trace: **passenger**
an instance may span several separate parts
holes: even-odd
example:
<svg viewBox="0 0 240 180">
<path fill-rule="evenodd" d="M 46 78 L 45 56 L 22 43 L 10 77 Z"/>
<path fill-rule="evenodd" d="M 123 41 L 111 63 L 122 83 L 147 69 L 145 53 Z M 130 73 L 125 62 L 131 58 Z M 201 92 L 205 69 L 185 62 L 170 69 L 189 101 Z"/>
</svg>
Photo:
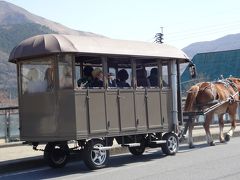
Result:
<svg viewBox="0 0 240 180">
<path fill-rule="evenodd" d="M 30 93 L 43 92 L 46 90 L 46 83 L 42 83 L 44 82 L 41 80 L 40 81 L 39 70 L 35 68 L 31 68 L 28 73 L 27 75 L 27 79 L 28 79 L 26 92 Z"/>
<path fill-rule="evenodd" d="M 31 68 L 28 72 L 27 77 L 28 81 L 27 86 L 27 91 L 28 93 L 32 93 L 37 92 L 37 83 L 38 83 L 37 81 L 39 77 L 39 73 L 37 69 L 35 68 Z"/>
<path fill-rule="evenodd" d="M 139 87 L 143 86 L 141 87 L 149 87 L 150 85 L 150 84 L 147 78 L 147 71 L 144 69 L 137 69 L 137 73 L 136 71 L 137 77 L 137 86 Z"/>
<path fill-rule="evenodd" d="M 60 88 L 72 88 L 73 84 L 72 77 L 72 71 L 71 67 L 67 66 L 65 66 L 63 67 L 62 76 L 60 80 Z"/>
<path fill-rule="evenodd" d="M 117 87 L 117 84 L 116 79 L 113 79 L 114 73 L 108 73 L 107 76 L 108 82 L 108 86 L 111 87 Z"/>
<path fill-rule="evenodd" d="M 117 76 L 117 80 L 116 84 L 117 82 L 117 87 L 130 87 L 129 83 L 126 82 L 126 81 L 129 77 L 128 72 L 124 69 L 120 69 L 122 70 L 118 71 Z"/>
<path fill-rule="evenodd" d="M 90 87 L 93 80 L 92 74 L 93 68 L 90 66 L 85 66 L 83 70 L 83 77 L 77 81 L 78 86 L 81 87 Z"/>
<path fill-rule="evenodd" d="M 103 73 L 101 69 L 99 68 L 95 68 L 92 72 L 93 81 L 92 82 L 90 86 L 93 87 L 103 87 Z"/>
<path fill-rule="evenodd" d="M 159 86 L 158 85 L 158 79 L 159 81 L 158 76 L 158 69 L 156 68 L 152 68 L 150 72 L 150 76 L 148 78 L 150 85 L 150 86 L 155 87 Z"/>
</svg>

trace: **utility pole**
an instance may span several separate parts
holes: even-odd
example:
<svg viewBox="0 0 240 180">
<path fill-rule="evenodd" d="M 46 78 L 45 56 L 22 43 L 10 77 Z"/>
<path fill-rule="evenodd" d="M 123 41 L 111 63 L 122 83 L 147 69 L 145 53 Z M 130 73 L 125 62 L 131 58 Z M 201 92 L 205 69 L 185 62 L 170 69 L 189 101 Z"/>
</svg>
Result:
<svg viewBox="0 0 240 180">
<path fill-rule="evenodd" d="M 155 38 L 154 36 L 155 40 L 154 42 L 162 44 L 160 43 L 163 43 L 163 27 L 159 27 L 161 28 L 161 33 L 156 33 Z"/>
</svg>

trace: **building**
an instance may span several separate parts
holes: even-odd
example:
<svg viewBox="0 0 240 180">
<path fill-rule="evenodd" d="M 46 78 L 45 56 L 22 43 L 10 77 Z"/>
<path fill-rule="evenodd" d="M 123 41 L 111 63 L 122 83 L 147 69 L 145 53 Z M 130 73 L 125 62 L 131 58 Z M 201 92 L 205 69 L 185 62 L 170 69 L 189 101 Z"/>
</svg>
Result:
<svg viewBox="0 0 240 180">
<path fill-rule="evenodd" d="M 188 68 L 186 68 L 181 77 L 182 85 L 183 92 L 187 90 L 190 86 L 198 82 L 207 81 L 215 81 L 222 78 L 222 75 L 225 79 L 226 78 L 230 76 L 236 77 L 240 77 L 240 49 L 235 50 L 223 51 L 215 52 L 201 53 L 197 54 L 193 57 L 192 62 L 196 65 L 197 71 L 197 79 L 193 80 L 190 76 L 188 70 Z"/>
</svg>

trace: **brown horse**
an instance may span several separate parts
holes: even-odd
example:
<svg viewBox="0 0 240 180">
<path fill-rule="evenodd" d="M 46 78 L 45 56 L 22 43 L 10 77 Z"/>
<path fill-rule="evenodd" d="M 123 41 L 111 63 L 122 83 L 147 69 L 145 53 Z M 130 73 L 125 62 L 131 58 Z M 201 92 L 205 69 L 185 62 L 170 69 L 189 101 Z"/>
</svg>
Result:
<svg viewBox="0 0 240 180">
<path fill-rule="evenodd" d="M 237 105 L 238 107 L 237 101 L 239 101 L 240 83 L 240 79 L 236 78 L 227 78 L 227 79 L 212 83 L 213 82 L 205 82 L 199 83 L 191 87 L 188 91 L 186 102 L 184 109 L 185 112 L 204 111 L 209 110 L 211 102 L 218 102 L 218 104 L 211 110 L 205 115 L 204 127 L 206 134 L 207 143 L 211 146 L 215 146 L 209 127 L 215 113 L 218 115 L 220 132 L 219 137 L 220 142 L 222 143 L 226 141 L 229 141 L 231 136 L 232 136 L 235 129 L 236 125 Z M 231 121 L 231 129 L 227 133 L 224 140 L 223 130 L 224 124 L 223 116 L 226 112 L 229 114 Z M 189 127 L 189 147 L 192 148 L 194 147 L 193 143 L 192 132 L 194 126 L 194 122 L 190 122 Z"/>
</svg>

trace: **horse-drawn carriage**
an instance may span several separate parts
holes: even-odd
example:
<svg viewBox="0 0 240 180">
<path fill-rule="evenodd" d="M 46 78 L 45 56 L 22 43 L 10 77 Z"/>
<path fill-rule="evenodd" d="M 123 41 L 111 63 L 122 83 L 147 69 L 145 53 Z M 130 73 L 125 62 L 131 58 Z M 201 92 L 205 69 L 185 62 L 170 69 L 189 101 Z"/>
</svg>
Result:
<svg viewBox="0 0 240 180">
<path fill-rule="evenodd" d="M 17 64 L 17 70 L 19 97 L 20 135 L 21 140 L 30 142 L 36 150 L 39 144 L 46 144 L 43 155 L 51 167 L 62 167 L 66 164 L 71 152 L 78 151 L 84 154 L 84 161 L 90 169 L 105 167 L 109 157 L 109 151 L 113 146 L 114 139 L 122 146 L 127 146 L 133 155 L 141 155 L 147 147 L 161 147 L 165 154 L 172 155 L 177 152 L 179 143 L 177 135 L 178 126 L 182 121 L 181 97 L 180 88 L 180 64 L 189 62 L 188 57 L 180 50 L 165 44 L 158 44 L 130 41 L 126 41 L 103 38 L 50 34 L 36 36 L 23 41 L 11 51 L 9 61 Z M 101 86 L 78 86 L 77 80 L 84 77 L 84 68 L 89 66 L 102 71 Z M 123 68 L 130 74 L 126 81 L 130 87 L 114 86 L 110 80 L 118 79 L 117 75 Z M 146 78 L 151 68 L 156 68 L 156 84 L 141 85 L 140 77 Z M 73 148 L 69 147 L 68 142 L 77 142 Z M 143 72 L 142 76 L 138 76 L 139 69 Z"/>
</svg>

